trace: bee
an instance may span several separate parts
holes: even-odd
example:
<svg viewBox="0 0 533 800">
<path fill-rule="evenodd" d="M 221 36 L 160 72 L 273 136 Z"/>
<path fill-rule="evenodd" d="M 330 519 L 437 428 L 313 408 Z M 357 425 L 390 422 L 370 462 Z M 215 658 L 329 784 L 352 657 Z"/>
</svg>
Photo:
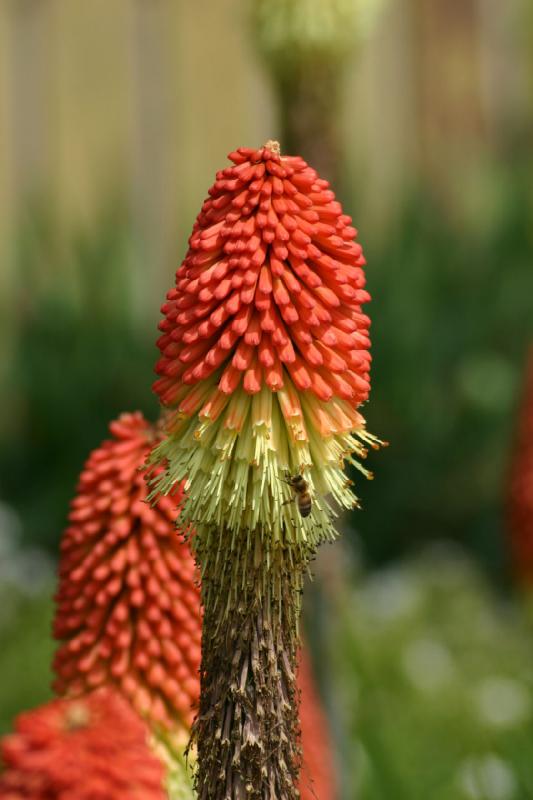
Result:
<svg viewBox="0 0 533 800">
<path fill-rule="evenodd" d="M 287 470 L 285 481 L 293 489 L 294 497 L 286 501 L 283 505 L 296 499 L 299 512 L 302 518 L 308 517 L 310 515 L 312 508 L 312 500 L 308 483 L 300 473 L 292 476 Z"/>
</svg>

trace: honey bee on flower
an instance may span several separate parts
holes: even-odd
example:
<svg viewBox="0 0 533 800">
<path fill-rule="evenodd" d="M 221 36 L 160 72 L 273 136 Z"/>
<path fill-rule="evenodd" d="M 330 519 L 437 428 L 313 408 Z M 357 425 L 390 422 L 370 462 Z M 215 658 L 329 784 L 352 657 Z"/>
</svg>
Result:
<svg viewBox="0 0 533 800">
<path fill-rule="evenodd" d="M 294 499 L 296 501 L 300 515 L 304 518 L 308 517 L 310 515 L 312 508 L 312 500 L 308 483 L 301 474 L 291 475 L 287 470 L 285 480 L 294 492 L 294 498 L 290 498 L 290 500 L 284 502 L 287 503 Z"/>
</svg>

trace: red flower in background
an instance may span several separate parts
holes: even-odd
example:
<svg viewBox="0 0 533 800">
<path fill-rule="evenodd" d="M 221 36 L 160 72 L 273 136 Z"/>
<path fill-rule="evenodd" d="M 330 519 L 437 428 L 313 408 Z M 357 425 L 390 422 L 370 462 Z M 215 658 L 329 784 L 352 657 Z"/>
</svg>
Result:
<svg viewBox="0 0 533 800">
<path fill-rule="evenodd" d="M 81 698 L 56 700 L 19 716 L 16 721 L 14 733 L 3 738 L 0 747 L 5 770 L 0 776 L 0 799 L 5 800 L 165 800 L 163 765 L 148 747 L 148 731 L 145 725 L 124 699 L 111 689 L 100 689 Z"/>
<path fill-rule="evenodd" d="M 303 763 L 300 776 L 300 800 L 335 800 L 337 781 L 336 781 L 331 740 L 327 720 L 314 681 L 310 659 L 304 648 L 301 655 L 298 677 L 298 683 L 301 695 L 300 714 L 303 757 Z"/>
<path fill-rule="evenodd" d="M 515 449 L 511 469 L 507 507 L 508 528 L 514 571 L 519 580 L 528 587 L 533 587 L 533 346 L 530 350 L 526 371 L 524 391 L 516 439 Z"/>
<path fill-rule="evenodd" d="M 92 452 L 84 467 L 69 516 L 69 525 L 62 538 L 54 635 L 63 642 L 55 655 L 54 666 L 57 677 L 54 687 L 58 693 L 77 695 L 105 684 L 113 684 L 130 700 L 137 711 L 154 722 L 169 725 L 181 721 L 188 729 L 193 717 L 192 705 L 198 701 L 201 627 L 199 590 L 195 583 L 195 567 L 188 548 L 176 530 L 175 524 L 182 496 L 181 486 L 152 506 L 146 502 L 147 494 L 144 465 L 147 454 L 158 439 L 157 430 L 139 413 L 123 415 L 110 425 L 112 437 Z"/>
</svg>

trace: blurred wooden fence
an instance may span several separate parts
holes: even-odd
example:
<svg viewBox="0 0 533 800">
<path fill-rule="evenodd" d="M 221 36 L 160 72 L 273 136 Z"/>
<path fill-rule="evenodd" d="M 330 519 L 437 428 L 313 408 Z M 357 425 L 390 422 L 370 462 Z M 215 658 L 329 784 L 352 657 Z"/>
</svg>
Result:
<svg viewBox="0 0 533 800">
<path fill-rule="evenodd" d="M 62 224 L 91 222 L 107 193 L 125 188 L 148 261 L 138 275 L 140 290 L 160 295 L 207 186 L 229 150 L 240 144 L 257 144 L 276 135 L 275 102 L 248 30 L 247 0 L 89 0 L 0 0 L 0 235 L 6 244 L 23 203 L 31 196 L 45 197 Z M 398 205 L 401 188 L 421 169 L 452 190 L 463 167 L 471 163 L 473 155 L 496 151 L 509 131 L 522 127 L 530 115 L 528 59 L 531 51 L 531 33 L 524 0 L 386 0 L 376 27 L 360 46 L 347 80 L 345 124 L 347 163 L 354 189 L 363 200 L 367 215 L 380 217 Z"/>
</svg>

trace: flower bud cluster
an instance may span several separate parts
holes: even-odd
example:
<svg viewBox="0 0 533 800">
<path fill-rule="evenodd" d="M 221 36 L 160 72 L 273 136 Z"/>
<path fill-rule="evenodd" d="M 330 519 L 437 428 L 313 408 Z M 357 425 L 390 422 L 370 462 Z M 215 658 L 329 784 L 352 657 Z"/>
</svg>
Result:
<svg viewBox="0 0 533 800">
<path fill-rule="evenodd" d="M 4 800 L 94 800 L 99 797 L 108 800 L 164 800 L 167 796 L 164 786 L 165 771 L 163 765 L 148 746 L 149 734 L 145 724 L 117 692 L 105 687 L 80 698 L 56 700 L 20 715 L 16 720 L 14 733 L 2 738 L 1 751 L 4 770 L 0 776 L 0 797 Z"/>
<path fill-rule="evenodd" d="M 160 434 L 140 413 L 123 415 L 109 426 L 112 436 L 91 454 L 80 477 L 77 494 L 71 505 L 69 525 L 62 538 L 54 634 L 62 642 L 54 659 L 56 679 L 54 688 L 60 693 L 78 695 L 101 685 L 113 684 L 130 700 L 139 713 L 156 723 L 175 726 L 180 719 L 186 730 L 194 718 L 192 706 L 198 700 L 201 628 L 200 601 L 193 559 L 175 524 L 183 497 L 182 486 L 176 486 L 168 497 L 162 497 L 153 505 L 147 502 L 147 488 L 144 461 Z"/>
</svg>

